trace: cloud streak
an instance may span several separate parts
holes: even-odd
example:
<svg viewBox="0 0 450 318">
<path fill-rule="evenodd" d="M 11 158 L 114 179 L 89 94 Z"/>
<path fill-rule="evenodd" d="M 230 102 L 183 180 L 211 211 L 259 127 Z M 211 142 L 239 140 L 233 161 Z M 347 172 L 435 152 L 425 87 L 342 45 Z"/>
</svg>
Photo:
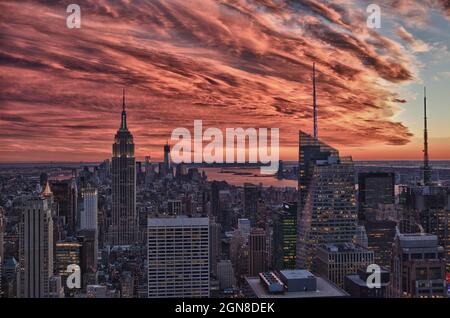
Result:
<svg viewBox="0 0 450 318">
<path fill-rule="evenodd" d="M 354 146 L 375 144 L 404 145 L 413 137 L 403 124 L 392 120 L 398 106 L 406 102 L 405 96 L 400 96 L 390 87 L 413 81 L 417 78 L 409 52 L 405 47 L 391 39 L 366 28 L 364 11 L 349 0 L 345 1 L 209 0 L 179 1 L 175 0 L 95 1 L 79 1 L 82 11 L 82 29 L 66 29 L 65 24 L 67 1 L 28 1 L 20 3 L 13 1 L 1 3 L 0 56 L 1 81 L 0 154 L 2 160 L 97 160 L 110 156 L 111 143 L 120 118 L 121 88 L 126 86 L 130 128 L 135 136 L 138 157 L 150 154 L 160 158 L 161 146 L 175 127 L 192 127 L 193 119 L 203 119 L 204 126 L 227 127 L 279 127 L 281 134 L 281 145 L 288 152 L 297 146 L 297 130 L 311 131 L 311 66 L 315 61 L 318 69 L 318 97 L 320 136 L 337 144 Z M 398 35 L 419 53 L 424 46 L 402 27 L 398 29 Z M 394 1 L 392 9 L 399 10 L 405 6 L 405 1 Z M 445 2 L 434 1 L 433 5 L 448 13 Z"/>
</svg>

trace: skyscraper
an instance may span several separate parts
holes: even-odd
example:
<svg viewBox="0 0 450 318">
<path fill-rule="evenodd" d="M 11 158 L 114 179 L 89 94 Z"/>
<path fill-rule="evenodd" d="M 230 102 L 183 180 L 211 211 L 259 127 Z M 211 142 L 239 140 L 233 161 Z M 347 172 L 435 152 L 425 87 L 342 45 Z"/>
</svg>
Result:
<svg viewBox="0 0 450 318">
<path fill-rule="evenodd" d="M 56 202 L 58 211 L 58 216 L 62 218 L 66 227 L 70 233 L 74 233 L 76 229 L 77 219 L 77 205 L 78 193 L 77 186 L 75 181 L 72 177 L 71 179 L 58 181 L 51 181 L 50 187 L 53 194 L 54 200 Z"/>
<path fill-rule="evenodd" d="M 112 146 L 112 226 L 110 232 L 110 236 L 111 240 L 114 245 L 130 245 L 137 241 L 136 186 L 136 173 L 133 137 L 127 127 L 125 104 L 125 95 L 123 92 L 123 99 L 121 123 L 120 127 L 115 136 L 115 140 Z"/>
<path fill-rule="evenodd" d="M 209 297 L 210 288 L 209 283 L 209 218 L 189 218 L 184 216 L 173 218 L 148 218 L 148 298 L 175 297 Z"/>
<path fill-rule="evenodd" d="M 162 177 L 166 177 L 169 175 L 171 176 L 173 172 L 172 171 L 171 163 L 170 158 L 170 146 L 167 142 L 164 146 L 164 155 L 163 170 L 161 176 Z"/>
<path fill-rule="evenodd" d="M 267 270 L 267 260 L 266 237 L 266 232 L 262 229 L 258 228 L 252 230 L 249 236 L 248 247 L 249 251 L 248 258 L 248 276 L 258 276 L 258 274 Z"/>
<path fill-rule="evenodd" d="M 97 230 L 98 203 L 98 194 L 96 188 L 89 187 L 83 189 L 82 192 L 83 204 L 83 208 L 81 212 L 80 225 L 80 230 L 87 230 L 85 229 L 93 230 Z"/>
<path fill-rule="evenodd" d="M 74 242 L 68 241 L 62 241 L 55 244 L 55 271 L 61 278 L 61 283 L 64 288 L 67 295 L 71 294 L 71 290 L 67 286 L 66 282 L 69 275 L 67 271 L 68 266 L 72 264 L 81 265 L 80 259 L 81 251 L 81 244 L 75 241 Z"/>
<path fill-rule="evenodd" d="M 393 247 L 393 256 L 391 270 L 392 274 L 391 285 L 391 297 L 445 297 L 446 293 L 445 286 L 445 270 L 444 249 L 438 245 L 438 238 L 434 235 L 420 233 L 406 234 L 402 234 L 398 230 Z"/>
<path fill-rule="evenodd" d="M 387 172 L 371 172 L 369 173 L 358 173 L 358 190 L 359 220 L 362 221 L 368 220 L 365 214 L 367 208 L 377 208 L 379 204 L 395 204 L 395 174 Z"/>
<path fill-rule="evenodd" d="M 319 244 L 334 243 L 348 243 L 353 241 L 356 229 L 357 221 L 356 192 L 354 182 L 354 167 L 351 157 L 340 157 L 338 151 L 318 139 L 317 130 L 317 113 L 315 65 L 313 65 L 313 98 L 314 118 L 313 137 L 299 130 L 298 200 L 297 227 L 297 267 L 311 270 L 316 249 Z"/>
<path fill-rule="evenodd" d="M 296 269 L 296 257 L 297 249 L 296 251 L 297 239 L 297 203 L 283 203 L 283 210 L 274 215 L 273 227 L 273 264 L 276 270 L 291 269 Z"/>
<path fill-rule="evenodd" d="M 352 243 L 356 232 L 357 220 L 356 191 L 354 181 L 355 175 L 353 162 L 351 157 L 340 157 L 338 151 L 332 148 L 318 140 L 314 141 L 312 137 L 300 131 L 299 154 L 299 194 L 297 224 L 298 228 L 297 257 L 297 267 L 312 270 L 314 255 L 319 244 L 336 243 Z"/>
<path fill-rule="evenodd" d="M 49 297 L 49 281 L 53 274 L 53 226 L 51 206 L 52 204 L 52 197 L 47 183 L 45 196 L 36 196 L 24 198 L 19 227 L 19 258 L 20 266 L 19 279 L 20 283 L 19 296 L 25 298 L 44 298 Z"/>
<path fill-rule="evenodd" d="M 245 183 L 244 186 L 244 215 L 249 219 L 252 226 L 256 227 L 258 219 L 258 207 L 259 191 L 256 185 L 255 185 L 251 183 Z"/>
</svg>

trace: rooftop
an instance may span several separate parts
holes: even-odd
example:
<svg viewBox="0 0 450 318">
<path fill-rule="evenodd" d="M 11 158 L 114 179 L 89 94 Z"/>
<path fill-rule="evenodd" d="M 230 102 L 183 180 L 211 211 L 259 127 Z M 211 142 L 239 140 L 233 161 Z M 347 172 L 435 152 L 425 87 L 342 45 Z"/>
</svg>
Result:
<svg viewBox="0 0 450 318">
<path fill-rule="evenodd" d="M 247 282 L 253 291 L 257 298 L 309 298 L 332 297 L 347 297 L 350 295 L 348 293 L 324 279 L 320 277 L 316 277 L 317 281 L 317 291 L 286 292 L 281 294 L 270 294 L 267 290 L 263 285 L 258 277 L 246 277 Z"/>
</svg>

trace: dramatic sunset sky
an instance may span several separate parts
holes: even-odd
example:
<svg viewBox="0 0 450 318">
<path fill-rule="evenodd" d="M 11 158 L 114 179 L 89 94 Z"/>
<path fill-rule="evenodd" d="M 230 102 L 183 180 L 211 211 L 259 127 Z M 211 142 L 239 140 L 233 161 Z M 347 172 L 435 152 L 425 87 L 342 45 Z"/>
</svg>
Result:
<svg viewBox="0 0 450 318">
<path fill-rule="evenodd" d="M 162 159 L 162 146 L 176 127 L 192 128 L 194 119 L 202 119 L 204 127 L 279 127 L 282 159 L 297 160 L 298 130 L 312 131 L 311 67 L 315 60 L 317 71 L 319 138 L 357 159 L 419 159 L 422 155 L 422 111 L 423 85 L 428 88 L 430 149 L 430 159 L 450 159 L 450 2 L 446 0 L 369 0 L 294 0 L 134 0 L 0 1 L 0 161 L 94 161 L 110 157 L 114 134 L 119 126 L 122 88 L 126 86 L 129 127 L 135 138 L 138 160 L 149 154 L 156 159 Z M 75 2 L 81 6 L 81 29 L 66 28 L 66 6 Z M 366 8 L 371 2 L 381 6 L 381 29 L 368 29 Z"/>
</svg>

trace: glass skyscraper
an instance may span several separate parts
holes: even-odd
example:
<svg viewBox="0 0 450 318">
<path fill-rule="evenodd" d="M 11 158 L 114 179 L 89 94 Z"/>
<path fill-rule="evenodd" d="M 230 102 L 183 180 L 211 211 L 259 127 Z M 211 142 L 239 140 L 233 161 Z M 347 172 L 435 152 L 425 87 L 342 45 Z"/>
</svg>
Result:
<svg viewBox="0 0 450 318">
<path fill-rule="evenodd" d="M 350 157 L 340 157 L 338 151 L 300 131 L 299 156 L 299 186 L 298 223 L 297 268 L 313 270 L 313 262 L 316 251 L 318 245 L 329 243 L 352 243 L 356 232 L 357 220 L 357 212 L 354 163 Z"/>
</svg>

